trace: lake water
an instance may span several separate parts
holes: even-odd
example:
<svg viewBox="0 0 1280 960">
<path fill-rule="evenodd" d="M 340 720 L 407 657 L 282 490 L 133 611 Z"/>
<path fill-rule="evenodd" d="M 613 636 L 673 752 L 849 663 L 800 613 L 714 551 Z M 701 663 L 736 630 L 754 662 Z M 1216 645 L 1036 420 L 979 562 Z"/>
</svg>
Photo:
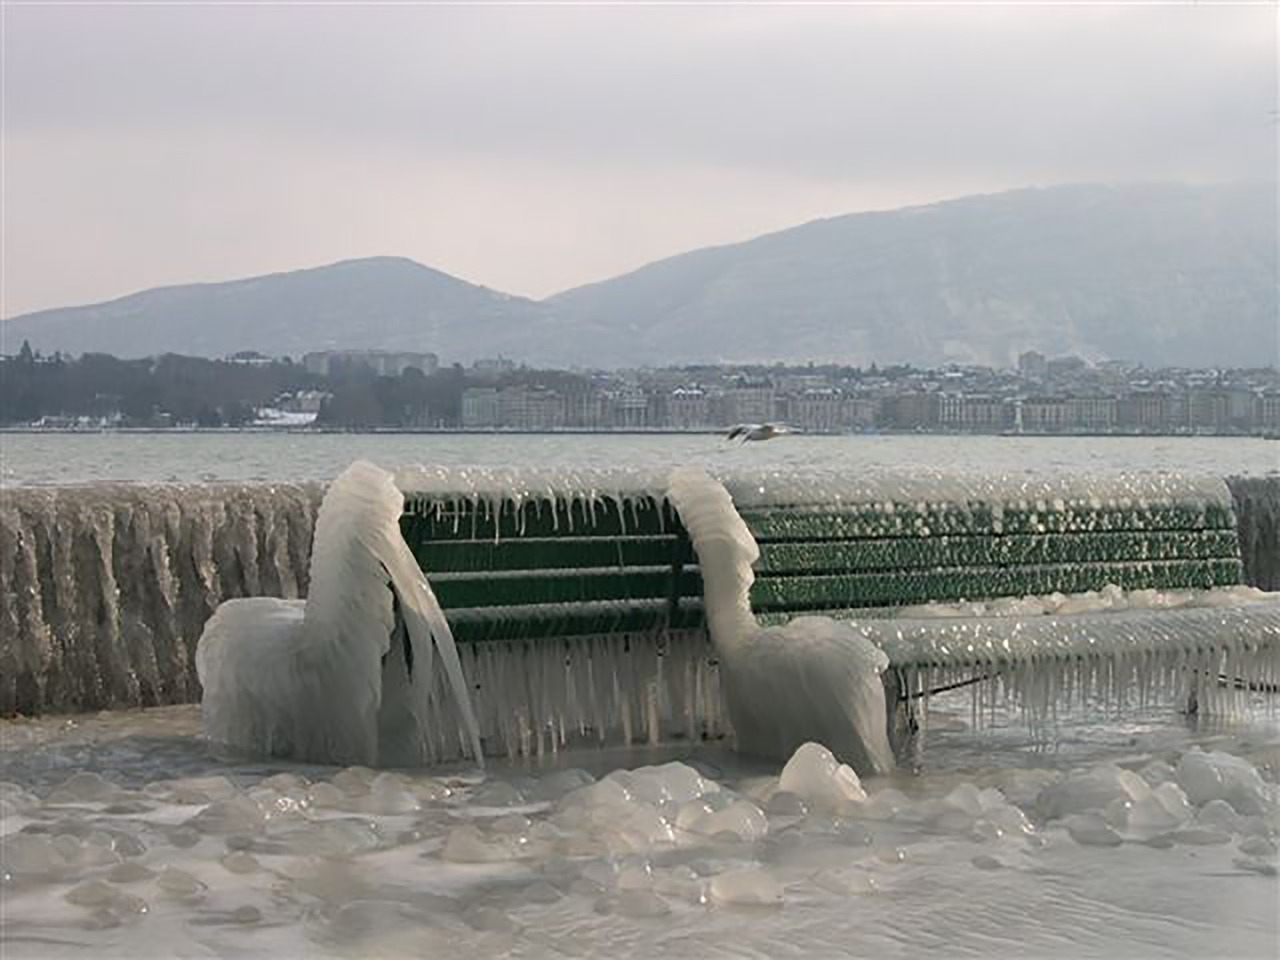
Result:
<svg viewBox="0 0 1280 960">
<path fill-rule="evenodd" d="M 100 433 L 96 434 L 0 433 L 0 476 L 6 485 L 49 484 L 107 481 L 141 482 L 276 481 L 331 479 L 354 459 L 364 458 L 389 468 L 408 464 L 502 466 L 661 467 L 671 465 L 699 465 L 716 468 L 789 466 L 856 470 L 929 468 L 1008 473 L 1111 472 L 1126 470 L 1166 470 L 1217 475 L 1280 473 L 1280 442 L 1251 438 L 1166 437 L 1069 437 L 929 436 L 908 435 L 792 436 L 739 446 L 712 435 L 427 434 Z"/>
<path fill-rule="evenodd" d="M 201 741 L 196 706 L 0 722 L 0 953 L 5 957 L 265 956 L 672 957 L 1276 957 L 1280 952 L 1276 785 L 1280 762 L 1277 697 L 1260 695 L 1235 718 L 1194 722 L 1169 705 L 1138 712 L 1065 714 L 1038 738 L 999 708 L 980 729 L 964 692 L 933 698 L 926 740 L 893 775 L 867 778 L 863 801 L 815 767 L 780 784 L 780 765 L 744 760 L 720 745 L 565 753 L 536 763 L 389 772 L 267 762 L 227 755 Z M 1280 472 L 1280 443 L 1212 438 L 793 437 L 737 448 L 711 436 L 0 434 L 0 468 L 6 485 L 96 482 L 282 481 L 330 478 L 358 456 L 386 465 L 777 466 L 857 470 L 929 468 L 1031 474 L 1161 469 L 1214 475 Z"/>
</svg>

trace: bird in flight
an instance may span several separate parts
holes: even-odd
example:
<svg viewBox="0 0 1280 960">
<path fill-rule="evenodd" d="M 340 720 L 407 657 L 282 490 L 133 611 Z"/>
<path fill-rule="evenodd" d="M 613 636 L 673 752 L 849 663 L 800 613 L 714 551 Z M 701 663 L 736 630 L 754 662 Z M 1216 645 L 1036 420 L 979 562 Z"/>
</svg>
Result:
<svg viewBox="0 0 1280 960">
<path fill-rule="evenodd" d="M 736 440 L 743 443 L 768 440 L 792 432 L 787 425 L 779 423 L 767 423 L 763 424 L 738 424 L 732 427 L 726 435 L 726 439 L 730 441 Z"/>
</svg>

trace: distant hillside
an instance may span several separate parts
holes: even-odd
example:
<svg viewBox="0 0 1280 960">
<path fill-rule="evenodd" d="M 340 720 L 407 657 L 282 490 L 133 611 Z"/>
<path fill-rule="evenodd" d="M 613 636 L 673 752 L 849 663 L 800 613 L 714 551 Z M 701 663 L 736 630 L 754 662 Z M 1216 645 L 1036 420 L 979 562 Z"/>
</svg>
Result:
<svg viewBox="0 0 1280 960">
<path fill-rule="evenodd" d="M 883 213 L 856 214 L 820 220 L 742 243 L 700 250 L 663 260 L 623 276 L 563 293 L 547 301 L 596 342 L 602 356 L 642 361 L 681 360 L 812 360 L 1005 363 L 1029 347 L 1048 353 L 1132 359 L 1154 364 L 1243 365 L 1280 362 L 1277 327 L 1276 202 L 1274 187 L 1145 185 L 1120 187 L 1078 186 L 1014 191 Z"/>
<path fill-rule="evenodd" d="M 126 358 L 169 352 L 216 357 L 243 350 L 256 350 L 272 356 L 335 348 L 370 348 L 435 351 L 445 362 L 493 355 L 493 344 L 515 356 L 536 358 L 547 335 L 548 314 L 540 304 L 477 286 L 403 258 L 378 257 L 241 280 L 157 288 L 100 304 L 42 311 L 17 317 L 5 324 L 6 341 L 14 351 L 24 338 L 40 351 L 107 352 Z"/>
<path fill-rule="evenodd" d="M 432 350 L 447 363 L 500 354 L 535 364 L 621 366 L 699 361 L 983 362 L 1003 365 L 1025 349 L 1173 365 L 1254 365 L 1280 362 L 1277 323 L 1277 235 L 1275 186 L 1140 185 L 1119 187 L 1077 186 L 1022 190 L 888 212 L 855 214 L 825 219 L 740 243 L 681 254 L 603 282 L 570 290 L 541 303 L 505 295 L 401 258 L 373 258 L 231 282 L 157 288 L 103 304 L 43 311 L 12 319 L 2 327 L 10 351 L 25 338 L 41 351 L 107 351 L 126 358 L 168 351 L 215 357 L 246 349 L 279 355 L 334 348 Z"/>
</svg>

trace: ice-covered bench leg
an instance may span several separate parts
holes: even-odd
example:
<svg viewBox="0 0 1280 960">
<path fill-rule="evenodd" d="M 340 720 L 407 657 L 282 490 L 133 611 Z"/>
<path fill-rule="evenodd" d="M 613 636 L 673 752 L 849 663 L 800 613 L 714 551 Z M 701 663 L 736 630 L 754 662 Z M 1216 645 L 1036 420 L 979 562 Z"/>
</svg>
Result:
<svg viewBox="0 0 1280 960">
<path fill-rule="evenodd" d="M 751 612 L 749 594 L 758 547 L 724 487 L 699 470 L 673 472 L 668 496 L 678 512 L 698 557 L 704 585 L 707 624 L 726 679 L 728 705 L 738 747 L 743 752 L 786 761 L 805 741 L 819 741 L 863 775 L 891 770 L 895 762 L 889 742 L 882 675 L 889 659 L 848 625 L 823 617 L 799 617 L 782 626 L 761 628 Z"/>
<path fill-rule="evenodd" d="M 480 760 L 479 737 L 452 634 L 428 584 L 398 530 L 404 502 L 390 475 L 369 463 L 356 462 L 334 481 L 326 494 L 316 524 L 308 599 L 305 604 L 261 598 L 225 602 L 206 625 L 197 650 L 197 667 L 204 690 L 202 705 L 205 734 L 212 740 L 251 752 L 333 763 L 403 764 L 430 760 L 442 733 L 432 723 L 445 716 L 461 730 L 462 747 Z M 442 710 L 443 685 L 449 688 L 454 710 Z M 448 680 L 438 683 L 437 664 Z"/>
</svg>

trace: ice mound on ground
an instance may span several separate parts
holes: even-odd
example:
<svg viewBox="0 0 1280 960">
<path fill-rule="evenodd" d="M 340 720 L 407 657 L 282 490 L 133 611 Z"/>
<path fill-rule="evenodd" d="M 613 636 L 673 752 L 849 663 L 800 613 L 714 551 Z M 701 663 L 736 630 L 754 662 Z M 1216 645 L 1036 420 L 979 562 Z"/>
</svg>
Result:
<svg viewBox="0 0 1280 960">
<path fill-rule="evenodd" d="M 660 802 L 633 795 L 626 785 L 626 778 L 613 775 L 568 793 L 553 807 L 552 824 L 573 837 L 574 846 L 565 852 L 571 855 L 605 852 L 643 851 L 675 845 L 676 835 L 672 817 L 660 809 Z"/>
<path fill-rule="evenodd" d="M 708 837 L 722 837 L 727 835 L 742 841 L 753 841 L 763 838 L 768 831 L 768 818 L 758 806 L 746 799 L 738 799 L 726 806 L 718 809 L 712 804 L 702 800 L 694 800 L 682 806 L 677 815 L 677 825 L 683 830 Z"/>
<path fill-rule="evenodd" d="M 430 759 L 434 657 L 438 653 L 473 756 L 480 758 L 479 736 L 453 637 L 432 592 L 398 530 L 404 499 L 388 474 L 369 463 L 356 462 L 331 484 L 319 512 L 312 555 L 309 596 L 306 603 L 260 598 L 225 601 L 206 625 L 197 649 L 196 666 L 203 689 L 203 728 L 210 739 L 256 753 L 325 762 L 408 765 Z"/>
<path fill-rule="evenodd" d="M 1174 830 L 1184 825 L 1192 818 L 1194 811 L 1185 794 L 1177 784 L 1166 782 L 1153 789 L 1147 796 L 1113 811 L 1118 826 L 1123 826 L 1136 835 L 1152 835 Z"/>
<path fill-rule="evenodd" d="M 1034 802 L 1037 814 L 1047 821 L 1060 820 L 1073 838 L 1082 845 L 1113 846 L 1129 840 L 1167 847 L 1176 844 L 1198 846 L 1226 844 L 1233 835 L 1247 834 L 1256 824 L 1263 833 L 1274 832 L 1275 790 L 1247 759 L 1222 752 L 1208 752 L 1195 747 L 1182 754 L 1175 765 L 1155 760 L 1143 766 L 1141 775 L 1108 763 L 1074 771 L 1044 788 Z"/>
<path fill-rule="evenodd" d="M 763 869 L 756 867 L 748 867 L 719 874 L 710 881 L 710 894 L 714 903 L 729 905 L 780 906 L 784 899 L 783 889 L 776 879 Z"/>
<path fill-rule="evenodd" d="M 1176 768 L 1176 778 L 1190 801 L 1198 806 L 1217 800 L 1225 800 L 1238 814 L 1262 814 L 1275 806 L 1274 790 L 1265 783 L 1256 770 L 1247 760 L 1219 751 L 1207 752 L 1193 748 L 1182 756 Z"/>
<path fill-rule="evenodd" d="M 598 781 L 575 789 L 561 797 L 553 806 L 550 823 L 564 835 L 560 850 L 567 856 L 608 853 L 624 855 L 705 843 L 709 840 L 732 842 L 753 842 L 767 835 L 769 821 L 759 806 L 747 798 L 725 790 L 688 765 L 674 762 L 662 765 L 615 771 Z"/>
<path fill-rule="evenodd" d="M 636 799 L 655 804 L 670 800 L 679 804 L 720 790 L 718 783 L 706 779 L 695 769 L 679 762 L 671 762 L 658 766 L 646 766 L 629 771 L 621 770 L 611 773 L 606 779 L 614 780 Z"/>
<path fill-rule="evenodd" d="M 1075 814 L 1085 814 L 1099 811 L 1116 801 L 1131 804 L 1149 797 L 1151 789 L 1139 775 L 1112 765 L 1101 765 L 1090 769 L 1075 771 L 1059 782 L 1046 787 L 1036 801 L 1037 812 L 1045 820 L 1059 819 Z"/>
<path fill-rule="evenodd" d="M 487 831 L 474 824 L 464 824 L 450 831 L 440 855 L 442 859 L 453 862 L 468 863 L 501 862 L 527 858 L 545 854 L 544 845 L 531 842 L 528 830 L 508 831 L 493 828 L 492 823 Z"/>
<path fill-rule="evenodd" d="M 784 767 L 779 780 L 779 789 L 798 797 L 815 810 L 837 810 L 849 804 L 863 803 L 868 799 L 856 772 L 849 765 L 840 763 L 829 749 L 819 743 L 809 742 L 798 748 Z"/>
<path fill-rule="evenodd" d="M 749 594 L 758 547 L 724 487 L 698 469 L 674 470 L 667 494 L 688 531 L 700 563 L 708 628 L 721 661 L 730 715 L 740 751 L 783 761 L 807 741 L 820 741 L 864 774 L 884 772 L 895 766 L 888 736 L 885 697 L 881 675 L 889 663 L 884 653 L 850 626 L 824 617 L 800 617 L 781 627 L 760 629 L 751 612 Z"/>
</svg>

